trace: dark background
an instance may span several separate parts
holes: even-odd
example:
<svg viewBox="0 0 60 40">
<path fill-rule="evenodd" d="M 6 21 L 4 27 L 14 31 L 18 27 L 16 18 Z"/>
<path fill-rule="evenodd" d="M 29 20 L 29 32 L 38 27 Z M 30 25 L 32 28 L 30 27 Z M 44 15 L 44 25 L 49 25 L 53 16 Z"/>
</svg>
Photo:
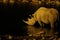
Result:
<svg viewBox="0 0 60 40">
<path fill-rule="evenodd" d="M 26 24 L 21 20 L 26 20 L 27 18 L 28 16 L 29 18 L 29 15 L 34 13 L 38 8 L 42 6 L 49 7 L 53 7 L 53 6 L 47 5 L 49 6 L 45 5 L 37 6 L 32 4 L 26 3 L 22 3 L 20 4 L 14 3 L 14 5 L 7 3 L 9 4 L 6 4 L 0 3 L 0 15 L 1 13 L 0 18 L 0 33 L 1 35 L 5 34 L 18 35 L 28 35 L 26 34 L 27 32 L 26 25 L 28 24 Z M 54 5 L 54 7 L 55 8 L 59 11 L 60 14 L 60 12 L 59 9 L 60 11 L 60 6 L 58 6 L 58 7 Z M 60 27 L 57 28 L 59 31 Z"/>
<path fill-rule="evenodd" d="M 16 35 L 25 35 L 27 33 L 26 28 L 27 23 L 26 25 L 22 20 L 26 20 L 27 18 L 28 16 L 29 18 L 29 14 L 32 14 L 34 10 L 33 6 L 30 5 L 29 7 L 28 3 L 19 4 L 15 3 L 14 4 L 14 5 L 7 3 L 9 4 L 6 4 L 0 3 L 0 15 L 1 13 L 0 18 L 0 32 L 1 30 L 0 34 L 3 35 L 7 34 Z M 30 6 L 31 6 L 31 7 L 30 8 Z"/>
</svg>

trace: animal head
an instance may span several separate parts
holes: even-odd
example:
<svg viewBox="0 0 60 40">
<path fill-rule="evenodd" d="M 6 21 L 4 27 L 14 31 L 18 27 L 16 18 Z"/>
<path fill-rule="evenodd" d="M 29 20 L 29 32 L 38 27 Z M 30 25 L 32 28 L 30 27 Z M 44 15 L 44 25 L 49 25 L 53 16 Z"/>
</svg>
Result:
<svg viewBox="0 0 60 40">
<path fill-rule="evenodd" d="M 32 19 L 28 18 L 27 17 L 28 21 L 23 20 L 23 22 L 29 25 L 34 25 L 36 21 L 35 21 L 34 17 L 30 18 Z M 29 16 L 31 16 L 30 14 Z"/>
</svg>

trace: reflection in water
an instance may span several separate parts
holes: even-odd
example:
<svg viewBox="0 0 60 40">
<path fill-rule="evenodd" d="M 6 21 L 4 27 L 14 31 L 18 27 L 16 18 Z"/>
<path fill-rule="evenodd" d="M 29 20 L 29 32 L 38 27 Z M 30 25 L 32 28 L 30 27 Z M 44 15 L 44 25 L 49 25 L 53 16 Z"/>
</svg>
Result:
<svg viewBox="0 0 60 40">
<path fill-rule="evenodd" d="M 40 27 L 36 28 L 35 26 L 27 26 L 28 32 L 28 34 L 32 34 L 34 36 L 38 35 L 38 36 L 42 33 L 47 33 L 48 29 L 45 29 Z"/>
<path fill-rule="evenodd" d="M 52 39 L 56 40 L 60 40 L 60 38 L 58 38 L 58 32 L 50 32 L 52 31 L 44 28 L 40 28 L 42 27 L 37 28 L 34 26 L 26 26 L 28 30 L 26 31 L 28 31 L 28 35 L 24 36 L 13 36 L 9 34 L 8 36 L 8 34 L 6 35 L 1 36 L 0 34 L 0 39 L 3 39 L 4 40 L 4 38 L 10 40 L 10 39 L 14 39 L 15 40 L 15 39 L 20 40 L 54 40 Z"/>
<path fill-rule="evenodd" d="M 37 37 L 42 37 L 42 39 L 46 37 L 49 37 L 50 36 L 49 40 L 50 39 L 51 39 L 58 36 L 58 34 L 57 36 L 58 32 L 52 32 L 51 28 L 50 30 L 43 28 L 39 27 L 39 28 L 34 27 L 36 26 L 27 26 L 28 32 L 29 37 L 30 36 Z"/>
<path fill-rule="evenodd" d="M 40 32 L 40 28 L 36 28 L 33 26 L 27 26 L 29 36 L 33 36 L 31 35 L 35 36 L 39 36 Z"/>
</svg>

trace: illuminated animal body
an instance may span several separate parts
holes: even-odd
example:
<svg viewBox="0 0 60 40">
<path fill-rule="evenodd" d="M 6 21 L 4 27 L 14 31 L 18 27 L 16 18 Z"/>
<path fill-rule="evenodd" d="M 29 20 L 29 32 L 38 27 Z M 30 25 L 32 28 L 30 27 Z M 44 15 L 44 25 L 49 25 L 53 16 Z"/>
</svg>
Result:
<svg viewBox="0 0 60 40">
<path fill-rule="evenodd" d="M 60 19 L 58 18 L 59 16 L 59 14 L 57 10 L 53 8 L 49 8 L 41 7 L 33 14 L 32 15 L 33 17 L 27 21 L 23 21 L 29 25 L 34 25 L 34 24 L 37 20 L 41 27 L 43 26 L 42 23 L 42 22 L 46 24 L 49 24 L 50 23 L 51 28 L 54 28 L 54 22 L 55 24 L 56 20 Z M 29 23 L 30 21 L 31 23 L 32 24 Z M 34 22 L 31 22 L 32 21 Z"/>
</svg>

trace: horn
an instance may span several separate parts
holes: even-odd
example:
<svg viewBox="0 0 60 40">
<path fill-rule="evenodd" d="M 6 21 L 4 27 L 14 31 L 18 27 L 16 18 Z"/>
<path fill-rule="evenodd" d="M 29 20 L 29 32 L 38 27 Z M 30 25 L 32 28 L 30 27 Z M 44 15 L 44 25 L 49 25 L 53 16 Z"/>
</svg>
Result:
<svg viewBox="0 0 60 40">
<path fill-rule="evenodd" d="M 23 19 L 23 22 L 29 25 L 33 25 L 28 21 L 24 21 Z"/>
<path fill-rule="evenodd" d="M 28 24 L 28 21 L 23 20 L 23 22 Z"/>
<path fill-rule="evenodd" d="M 30 18 L 28 18 L 28 21 L 23 20 L 23 22 L 28 24 L 30 20 Z"/>
</svg>

